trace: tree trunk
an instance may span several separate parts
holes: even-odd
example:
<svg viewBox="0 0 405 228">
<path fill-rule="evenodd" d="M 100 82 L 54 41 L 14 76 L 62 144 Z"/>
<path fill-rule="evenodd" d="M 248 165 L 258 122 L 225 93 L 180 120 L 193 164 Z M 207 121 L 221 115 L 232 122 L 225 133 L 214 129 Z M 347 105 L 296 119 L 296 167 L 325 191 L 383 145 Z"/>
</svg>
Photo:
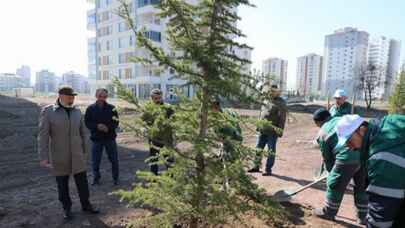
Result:
<svg viewBox="0 0 405 228">
<path fill-rule="evenodd" d="M 195 195 L 193 197 L 193 205 L 197 212 L 203 207 L 204 192 L 205 166 L 205 161 L 203 153 L 204 152 L 199 150 L 201 149 L 197 149 L 196 159 L 196 165 L 197 165 L 196 169 L 197 187 Z M 209 103 L 210 105 L 209 98 L 209 93 L 207 87 L 202 87 L 202 102 L 201 109 L 200 124 L 200 128 L 199 137 L 202 142 L 202 144 L 205 139 L 207 134 L 208 128 L 208 119 Z M 192 218 L 190 222 L 190 228 L 198 228 L 198 218 Z"/>
<path fill-rule="evenodd" d="M 367 106 L 367 110 L 370 110 L 372 102 L 372 89 L 370 83 L 368 86 L 368 99 Z"/>
</svg>

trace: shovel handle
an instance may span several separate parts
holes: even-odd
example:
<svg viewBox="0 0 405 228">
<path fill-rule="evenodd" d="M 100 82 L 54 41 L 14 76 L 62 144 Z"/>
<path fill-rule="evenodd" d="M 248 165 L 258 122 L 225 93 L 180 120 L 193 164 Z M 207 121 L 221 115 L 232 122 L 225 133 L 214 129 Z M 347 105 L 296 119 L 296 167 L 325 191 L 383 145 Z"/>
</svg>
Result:
<svg viewBox="0 0 405 228">
<path fill-rule="evenodd" d="M 304 186 L 303 186 L 291 193 L 290 192 L 290 196 L 294 195 L 314 185 L 326 179 L 327 177 L 327 175 L 326 175 L 322 177 Z"/>
</svg>

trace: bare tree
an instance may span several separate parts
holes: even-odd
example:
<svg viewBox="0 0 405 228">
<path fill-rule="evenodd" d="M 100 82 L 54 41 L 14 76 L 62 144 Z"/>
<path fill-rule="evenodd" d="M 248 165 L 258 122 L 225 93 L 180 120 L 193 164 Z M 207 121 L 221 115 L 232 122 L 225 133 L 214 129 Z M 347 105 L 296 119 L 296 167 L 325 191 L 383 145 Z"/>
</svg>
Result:
<svg viewBox="0 0 405 228">
<path fill-rule="evenodd" d="M 363 96 L 366 103 L 366 106 L 368 110 L 371 108 L 372 104 L 376 99 L 376 91 L 384 82 L 381 81 L 381 68 L 375 65 L 371 64 L 369 64 L 369 65 L 361 67 L 357 70 L 357 72 L 358 78 L 356 87 L 354 88 L 363 93 Z"/>
</svg>

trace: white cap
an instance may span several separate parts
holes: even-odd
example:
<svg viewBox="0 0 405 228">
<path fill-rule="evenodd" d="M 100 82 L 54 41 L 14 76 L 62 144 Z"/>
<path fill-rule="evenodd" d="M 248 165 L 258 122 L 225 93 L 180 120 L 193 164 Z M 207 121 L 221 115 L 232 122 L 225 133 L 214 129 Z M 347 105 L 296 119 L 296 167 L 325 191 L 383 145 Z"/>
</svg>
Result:
<svg viewBox="0 0 405 228">
<path fill-rule="evenodd" d="M 361 117 L 358 115 L 344 115 L 337 123 L 336 128 L 336 132 L 339 140 L 337 146 L 344 146 L 353 133 L 358 129 L 365 120 Z"/>
<path fill-rule="evenodd" d="M 345 91 L 346 90 L 341 89 L 337 89 L 335 92 L 333 97 L 336 98 L 347 97 L 347 95 Z"/>
</svg>

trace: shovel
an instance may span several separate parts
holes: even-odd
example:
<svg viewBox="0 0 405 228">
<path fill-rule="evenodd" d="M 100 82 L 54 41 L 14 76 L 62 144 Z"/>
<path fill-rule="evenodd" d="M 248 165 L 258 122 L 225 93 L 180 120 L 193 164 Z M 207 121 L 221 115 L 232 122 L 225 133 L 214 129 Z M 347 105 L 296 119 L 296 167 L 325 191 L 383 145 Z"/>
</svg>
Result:
<svg viewBox="0 0 405 228">
<path fill-rule="evenodd" d="M 302 191 L 320 182 L 321 182 L 327 178 L 327 175 L 324 175 L 318 179 L 308 184 L 297 189 L 293 191 L 281 190 L 277 191 L 272 197 L 276 202 L 283 202 L 290 201 L 292 197 L 293 196 Z"/>
</svg>

